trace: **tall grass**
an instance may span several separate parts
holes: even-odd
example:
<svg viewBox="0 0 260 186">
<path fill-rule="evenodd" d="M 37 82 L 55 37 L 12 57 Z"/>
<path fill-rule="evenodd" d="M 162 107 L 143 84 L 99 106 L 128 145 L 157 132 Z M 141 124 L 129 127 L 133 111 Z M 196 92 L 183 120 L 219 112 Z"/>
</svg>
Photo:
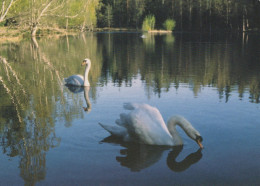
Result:
<svg viewBox="0 0 260 186">
<path fill-rule="evenodd" d="M 155 23 L 155 16 L 153 15 L 149 15 L 147 16 L 146 16 L 143 22 L 142 26 L 142 30 L 145 31 L 149 31 L 154 29 Z"/>
</svg>

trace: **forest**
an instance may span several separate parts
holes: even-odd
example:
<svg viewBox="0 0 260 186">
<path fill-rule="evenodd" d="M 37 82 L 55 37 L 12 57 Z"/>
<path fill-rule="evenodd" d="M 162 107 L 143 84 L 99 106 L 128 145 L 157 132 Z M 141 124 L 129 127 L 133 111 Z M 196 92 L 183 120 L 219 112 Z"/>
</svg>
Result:
<svg viewBox="0 0 260 186">
<path fill-rule="evenodd" d="M 191 0 L 0 0 L 0 27 L 8 27 L 17 28 L 29 32 L 34 36 L 38 33 L 40 29 L 52 28 L 59 29 L 76 29 L 82 31 L 92 31 L 98 28 L 115 28 L 134 29 L 141 30 L 143 22 L 146 16 L 151 15 L 155 16 L 155 29 L 162 29 L 165 19 L 171 19 L 175 21 L 174 31 L 187 32 L 216 32 L 223 31 L 227 32 L 258 31 L 260 27 L 260 0 L 199 0 L 195 1 Z"/>
</svg>

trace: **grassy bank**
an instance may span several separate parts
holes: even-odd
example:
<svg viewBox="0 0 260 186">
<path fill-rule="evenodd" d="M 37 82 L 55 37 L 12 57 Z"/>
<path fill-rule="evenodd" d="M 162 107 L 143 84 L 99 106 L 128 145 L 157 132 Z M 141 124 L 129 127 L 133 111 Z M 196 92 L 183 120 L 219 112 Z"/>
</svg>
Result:
<svg viewBox="0 0 260 186">
<path fill-rule="evenodd" d="M 28 28 L 12 27 L 0 27 L 0 43 L 11 42 L 17 42 L 24 38 L 30 38 L 31 36 L 30 30 Z M 80 33 L 80 30 L 76 29 L 70 29 L 50 28 L 39 28 L 37 32 L 37 37 L 42 37 L 42 36 L 46 37 L 46 36 L 50 37 L 57 36 L 70 35 L 74 35 Z M 143 32 L 142 30 L 125 28 L 97 28 L 93 31 L 96 32 Z M 161 34 L 170 33 L 173 31 L 161 30 L 150 30 L 152 31 L 148 31 L 148 33 L 154 34 L 158 33 Z"/>
<path fill-rule="evenodd" d="M 24 38 L 30 38 L 31 36 L 31 34 L 28 28 L 27 29 L 23 29 L 18 27 L 0 27 L 0 43 L 11 42 L 17 42 Z M 37 30 L 37 37 L 46 36 L 50 37 L 53 36 L 54 36 L 73 35 L 79 33 L 79 30 L 72 29 L 66 30 L 67 29 L 51 28 L 42 28 Z"/>
<path fill-rule="evenodd" d="M 0 27 L 0 43 L 7 42 L 15 42 L 20 41 L 23 37 L 23 35 L 24 31 L 20 29 L 5 27 Z"/>
</svg>

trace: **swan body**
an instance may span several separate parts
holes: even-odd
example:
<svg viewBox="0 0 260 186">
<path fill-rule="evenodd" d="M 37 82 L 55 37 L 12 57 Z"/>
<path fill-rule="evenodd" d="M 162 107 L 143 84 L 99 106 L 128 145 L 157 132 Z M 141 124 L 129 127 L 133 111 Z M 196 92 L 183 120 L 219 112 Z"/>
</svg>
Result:
<svg viewBox="0 0 260 186">
<path fill-rule="evenodd" d="M 87 59 L 84 59 L 81 65 L 86 65 L 84 76 L 84 77 L 81 75 L 73 75 L 69 77 L 64 79 L 64 80 L 66 84 L 66 85 L 77 86 L 90 86 L 88 79 L 88 74 L 91 66 L 91 62 L 90 59 L 86 58 Z"/>
<path fill-rule="evenodd" d="M 154 145 L 164 145 L 171 146 L 182 145 L 183 143 L 182 139 L 179 135 L 176 129 L 176 125 L 180 126 L 190 138 L 197 142 L 200 147 L 203 148 L 202 143 L 201 145 L 202 138 L 200 134 L 184 117 L 180 116 L 174 116 L 169 119 L 166 125 L 158 109 L 147 104 L 126 103 L 124 106 L 125 109 L 130 110 L 130 113 L 126 114 L 124 113 L 120 114 L 120 119 L 115 120 L 117 125 L 113 126 L 105 125 L 100 123 L 101 126 L 113 135 L 120 137 L 125 141 L 133 141 L 145 144 Z"/>
</svg>

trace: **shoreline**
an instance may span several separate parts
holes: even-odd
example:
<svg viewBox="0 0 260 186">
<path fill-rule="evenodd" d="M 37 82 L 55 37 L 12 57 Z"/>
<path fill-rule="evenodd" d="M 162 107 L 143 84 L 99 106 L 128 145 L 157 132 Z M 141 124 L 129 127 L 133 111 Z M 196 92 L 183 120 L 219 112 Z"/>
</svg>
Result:
<svg viewBox="0 0 260 186">
<path fill-rule="evenodd" d="M 38 29 L 36 37 L 52 37 L 68 35 L 76 35 L 80 33 L 93 32 L 133 32 L 140 33 L 157 34 L 161 34 L 182 33 L 198 33 L 202 34 L 203 33 L 219 33 L 218 31 L 206 32 L 199 32 L 193 31 L 195 32 L 181 31 L 177 31 L 157 30 L 143 31 L 139 29 L 127 28 L 107 28 L 109 27 L 101 28 L 96 28 L 92 31 L 88 30 L 83 32 L 78 29 L 72 29 L 74 28 L 68 29 L 67 29 L 47 27 L 45 28 L 40 28 Z M 0 43 L 13 42 L 18 42 L 23 39 L 27 38 L 31 38 L 30 30 L 25 28 L 13 27 L 0 27 Z M 220 32 L 223 33 L 229 33 L 244 34 L 248 34 L 255 33 L 260 34 L 260 31 L 256 30 L 247 30 L 249 31 L 241 32 Z"/>
</svg>

